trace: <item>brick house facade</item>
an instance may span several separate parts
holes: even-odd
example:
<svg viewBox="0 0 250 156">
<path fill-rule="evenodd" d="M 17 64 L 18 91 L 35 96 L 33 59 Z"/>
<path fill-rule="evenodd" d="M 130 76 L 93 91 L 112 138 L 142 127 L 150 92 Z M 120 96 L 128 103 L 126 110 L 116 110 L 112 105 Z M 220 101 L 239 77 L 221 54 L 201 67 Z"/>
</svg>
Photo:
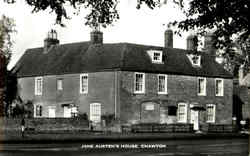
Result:
<svg viewBox="0 0 250 156">
<path fill-rule="evenodd" d="M 207 51 L 193 54 L 194 50 L 192 46 L 187 50 L 173 48 L 173 32 L 168 29 L 165 33 L 165 47 L 150 46 L 127 43 L 120 43 L 108 44 L 102 43 L 102 33 L 98 31 L 91 32 L 91 41 L 60 45 L 57 38 L 46 38 L 44 46 L 40 48 L 28 49 L 13 69 L 18 74 L 19 94 L 23 100 L 32 100 L 34 104 L 34 117 L 70 117 L 86 113 L 91 121 L 100 122 L 101 115 L 113 115 L 122 123 L 191 123 L 194 117 L 192 112 L 194 107 L 204 110 L 199 112 L 199 119 L 202 123 L 225 124 L 232 124 L 232 106 L 233 84 L 232 75 L 225 71 Z"/>
</svg>

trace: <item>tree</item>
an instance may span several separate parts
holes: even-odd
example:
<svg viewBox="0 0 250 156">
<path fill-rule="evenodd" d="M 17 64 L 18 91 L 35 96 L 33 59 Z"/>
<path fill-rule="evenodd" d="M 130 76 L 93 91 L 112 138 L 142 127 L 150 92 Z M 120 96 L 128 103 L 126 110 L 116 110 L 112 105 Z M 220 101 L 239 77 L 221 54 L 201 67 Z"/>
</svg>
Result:
<svg viewBox="0 0 250 156">
<path fill-rule="evenodd" d="M 80 12 L 84 10 L 89 12 L 85 18 L 86 20 L 85 24 L 93 28 L 95 28 L 99 26 L 100 25 L 104 27 L 110 25 L 119 19 L 119 14 L 117 8 L 117 6 L 119 2 L 118 0 L 24 0 L 28 3 L 27 4 L 33 7 L 33 11 L 31 12 L 37 12 L 47 10 L 49 10 L 56 15 L 56 23 L 61 25 L 64 26 L 63 21 L 63 19 L 69 19 L 68 13 L 67 10 L 71 7 L 75 10 L 75 14 L 79 14 Z M 144 4 L 153 9 L 155 7 L 160 3 L 160 0 L 137 0 L 137 8 L 140 8 L 141 5 Z M 4 0 L 4 2 L 11 4 L 17 2 L 14 0 Z"/>
<path fill-rule="evenodd" d="M 12 48 L 13 44 L 12 35 L 15 31 L 16 33 L 15 27 L 14 20 L 3 15 L 1 19 L 0 20 L 0 55 L 1 59 L 0 66 L 1 70 L 0 75 L 1 77 L 0 84 L 1 104 L 0 102 L 1 107 L 0 114 L 2 116 L 8 114 L 8 110 L 9 106 L 15 98 L 17 94 L 17 80 L 15 74 L 10 71 L 7 70 L 7 66 L 10 60 L 12 52 Z"/>
<path fill-rule="evenodd" d="M 237 72 L 237 67 L 243 65 L 248 71 L 249 64 L 250 46 L 249 48 L 250 28 L 250 0 L 190 0 L 188 7 L 184 7 L 185 4 L 180 7 L 186 15 L 187 19 L 180 21 L 175 21 L 170 24 L 178 27 L 179 29 L 178 33 L 182 31 L 196 30 L 199 35 L 203 35 L 209 31 L 214 31 L 215 38 L 214 46 L 218 48 L 223 50 L 222 55 L 226 61 L 226 68 L 233 73 Z M 235 52 L 235 47 L 243 53 Z"/>
</svg>

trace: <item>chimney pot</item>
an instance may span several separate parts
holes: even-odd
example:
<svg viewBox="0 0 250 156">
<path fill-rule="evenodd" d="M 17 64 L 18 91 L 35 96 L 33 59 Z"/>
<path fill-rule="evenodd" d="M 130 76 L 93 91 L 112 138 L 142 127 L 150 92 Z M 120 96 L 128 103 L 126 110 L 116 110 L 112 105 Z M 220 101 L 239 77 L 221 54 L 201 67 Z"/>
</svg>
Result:
<svg viewBox="0 0 250 156">
<path fill-rule="evenodd" d="M 49 49 L 51 46 L 59 44 L 59 40 L 57 38 L 57 34 L 56 30 L 53 30 L 52 28 L 52 30 L 48 32 L 47 37 L 44 41 L 44 53 L 48 53 Z"/>
</svg>

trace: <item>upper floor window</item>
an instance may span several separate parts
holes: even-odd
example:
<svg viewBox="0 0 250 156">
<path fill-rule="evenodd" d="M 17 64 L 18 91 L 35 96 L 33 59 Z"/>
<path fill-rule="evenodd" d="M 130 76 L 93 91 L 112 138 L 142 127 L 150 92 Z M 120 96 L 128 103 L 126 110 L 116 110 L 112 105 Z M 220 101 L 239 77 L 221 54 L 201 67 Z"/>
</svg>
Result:
<svg viewBox="0 0 250 156">
<path fill-rule="evenodd" d="M 42 115 L 42 106 L 40 105 L 35 105 L 34 110 L 34 117 L 41 117 Z"/>
<path fill-rule="evenodd" d="M 203 96 L 207 95 L 206 94 L 206 78 L 198 78 L 198 95 Z"/>
<path fill-rule="evenodd" d="M 149 50 L 148 53 L 149 54 L 151 58 L 153 63 L 162 63 L 163 61 L 162 56 L 163 58 L 162 51 L 158 50 Z"/>
<path fill-rule="evenodd" d="M 36 77 L 35 80 L 35 95 L 42 95 L 43 87 L 43 78 L 41 77 Z"/>
<path fill-rule="evenodd" d="M 187 121 L 187 104 L 185 103 L 179 103 L 178 106 L 177 116 L 178 122 L 186 123 Z"/>
<path fill-rule="evenodd" d="M 158 94 L 167 94 L 167 75 L 158 75 Z"/>
<path fill-rule="evenodd" d="M 88 93 L 88 74 L 81 74 L 80 77 L 80 92 L 81 94 L 85 94 Z"/>
<path fill-rule="evenodd" d="M 61 79 L 57 79 L 57 90 L 63 90 L 63 80 Z"/>
<path fill-rule="evenodd" d="M 201 64 L 201 56 L 199 55 L 189 54 L 187 55 L 189 59 L 193 66 L 200 66 Z"/>
<path fill-rule="evenodd" d="M 144 93 L 145 91 L 145 74 L 143 73 L 135 73 L 134 84 L 134 92 L 137 93 Z"/>
<path fill-rule="evenodd" d="M 215 121 L 215 117 L 216 107 L 214 104 L 208 104 L 207 107 L 206 112 L 207 110 L 207 122 L 212 123 L 216 122 Z"/>
<path fill-rule="evenodd" d="M 215 92 L 216 96 L 223 96 L 224 94 L 224 84 L 223 79 L 215 79 Z"/>
</svg>

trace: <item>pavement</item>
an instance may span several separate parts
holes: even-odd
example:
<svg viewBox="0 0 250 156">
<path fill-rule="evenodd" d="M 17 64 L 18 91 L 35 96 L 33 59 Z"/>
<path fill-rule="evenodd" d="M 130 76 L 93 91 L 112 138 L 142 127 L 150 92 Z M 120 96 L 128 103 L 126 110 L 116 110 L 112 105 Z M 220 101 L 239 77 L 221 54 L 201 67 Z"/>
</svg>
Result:
<svg viewBox="0 0 250 156">
<path fill-rule="evenodd" d="M 10 132 L 5 132 L 1 134 L 0 135 L 0 142 L 5 143 L 32 143 L 39 142 L 37 143 L 46 142 L 58 142 L 69 141 L 67 142 L 91 141 L 95 142 L 98 141 L 102 142 L 103 141 L 122 141 L 155 140 L 179 140 L 183 139 L 185 140 L 192 139 L 190 140 L 209 139 L 216 139 L 223 138 L 221 139 L 230 138 L 247 138 L 249 137 L 249 133 L 114 133 L 92 132 L 80 132 L 82 131 L 76 132 L 78 131 L 72 132 L 69 131 L 67 132 L 26 132 L 23 138 L 20 131 L 11 131 L 13 132 L 8 131 Z"/>
</svg>

